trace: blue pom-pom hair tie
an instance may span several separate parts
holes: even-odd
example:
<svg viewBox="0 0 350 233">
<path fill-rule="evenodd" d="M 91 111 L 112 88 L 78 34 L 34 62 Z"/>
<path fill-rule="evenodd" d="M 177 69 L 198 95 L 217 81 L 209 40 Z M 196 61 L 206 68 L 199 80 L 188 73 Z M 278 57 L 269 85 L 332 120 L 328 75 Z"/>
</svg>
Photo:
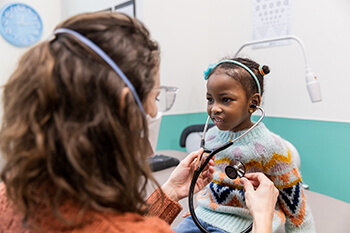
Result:
<svg viewBox="0 0 350 233">
<path fill-rule="evenodd" d="M 213 69 L 218 65 L 216 64 L 210 64 L 206 70 L 204 72 L 204 79 L 207 80 L 208 80 L 209 76 L 209 74 L 212 70 Z"/>
</svg>

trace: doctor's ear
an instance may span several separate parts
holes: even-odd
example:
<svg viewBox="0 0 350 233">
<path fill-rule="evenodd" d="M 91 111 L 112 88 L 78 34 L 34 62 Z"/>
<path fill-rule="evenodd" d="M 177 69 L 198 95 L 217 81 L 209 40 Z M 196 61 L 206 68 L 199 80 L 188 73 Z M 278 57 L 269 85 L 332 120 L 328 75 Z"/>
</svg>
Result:
<svg viewBox="0 0 350 233">
<path fill-rule="evenodd" d="M 122 90 L 120 101 L 120 108 L 119 110 L 122 114 L 124 111 L 124 110 L 126 102 L 126 98 L 128 94 L 130 91 L 131 90 L 127 87 L 124 87 Z"/>
</svg>

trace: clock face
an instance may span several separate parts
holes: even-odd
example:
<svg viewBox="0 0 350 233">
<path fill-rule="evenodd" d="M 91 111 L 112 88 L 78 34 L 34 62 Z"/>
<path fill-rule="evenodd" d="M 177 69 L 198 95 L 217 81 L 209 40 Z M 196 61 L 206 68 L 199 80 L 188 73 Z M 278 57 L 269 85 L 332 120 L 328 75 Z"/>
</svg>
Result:
<svg viewBox="0 0 350 233">
<path fill-rule="evenodd" d="M 16 46 L 22 47 L 26 47 L 32 45 L 37 42 L 40 38 L 42 34 L 43 29 L 43 25 L 40 17 L 38 13 L 34 9 L 27 5 L 22 3 L 12 3 L 6 5 L 1 9 L 0 14 L 0 33 L 6 41 Z"/>
</svg>

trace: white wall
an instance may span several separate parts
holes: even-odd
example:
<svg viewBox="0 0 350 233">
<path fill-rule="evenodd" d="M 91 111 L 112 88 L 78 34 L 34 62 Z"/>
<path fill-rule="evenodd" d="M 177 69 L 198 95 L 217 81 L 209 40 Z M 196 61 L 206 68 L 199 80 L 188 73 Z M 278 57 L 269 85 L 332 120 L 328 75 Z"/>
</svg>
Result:
<svg viewBox="0 0 350 233">
<path fill-rule="evenodd" d="M 303 40 L 309 64 L 317 76 L 320 82 L 323 98 L 322 103 L 311 104 L 306 90 L 304 76 L 304 62 L 300 47 L 294 42 L 289 46 L 277 47 L 272 49 L 252 50 L 243 50 L 258 60 L 271 66 L 271 75 L 266 76 L 267 89 L 264 106 L 269 116 L 273 116 L 319 120 L 350 122 L 350 110 L 347 106 L 346 102 L 349 91 L 350 81 L 347 69 L 349 61 L 350 47 L 350 16 L 348 13 L 350 9 L 350 1 L 345 0 L 321 1 L 310 0 L 308 1 L 293 1 L 292 33 Z"/>
<path fill-rule="evenodd" d="M 198 0 L 190 0 L 192 1 L 182 0 L 173 1 L 167 0 L 148 0 L 143 2 L 143 18 L 142 20 L 149 29 L 152 37 L 156 39 L 160 44 L 161 50 L 161 62 L 160 73 L 162 85 L 174 86 L 179 87 L 179 92 L 174 106 L 167 114 L 172 114 L 198 112 L 204 111 L 206 106 L 205 85 L 202 74 L 209 61 L 210 53 L 208 49 L 210 41 L 210 18 L 207 16 L 211 14 L 209 7 L 208 1 Z"/>
<path fill-rule="evenodd" d="M 322 1 L 313 0 L 305 1 L 297 0 L 292 2 L 292 34 L 299 37 L 303 41 L 309 64 L 320 82 L 323 98 L 322 103 L 312 104 L 308 96 L 305 83 L 305 66 L 301 50 L 295 41 L 291 45 L 265 49 L 254 50 L 247 48 L 242 51 L 241 55 L 249 57 L 270 66 L 271 72 L 266 78 L 266 91 L 264 101 L 264 106 L 268 116 L 273 116 L 305 119 L 350 122 L 350 110 L 347 106 L 346 100 L 350 85 L 350 80 L 347 69 L 349 64 L 350 44 L 350 1 L 346 0 Z M 144 8 L 144 16 L 143 20 L 162 47 L 162 52 L 161 80 L 163 84 L 174 85 L 180 87 L 179 95 L 174 107 L 168 114 L 175 114 L 205 111 L 205 85 L 202 76 L 202 72 L 209 63 L 214 63 L 224 56 L 233 55 L 243 42 L 252 41 L 252 20 L 251 1 L 225 0 L 216 1 L 184 0 L 173 1 L 149 0 L 143 2 Z"/>
<path fill-rule="evenodd" d="M 65 19 L 76 14 L 77 14 L 85 12 L 90 12 L 104 10 L 110 8 L 114 9 L 114 6 L 118 5 L 127 1 L 128 0 L 61 0 L 61 4 L 63 9 L 62 12 L 62 19 Z"/>
</svg>

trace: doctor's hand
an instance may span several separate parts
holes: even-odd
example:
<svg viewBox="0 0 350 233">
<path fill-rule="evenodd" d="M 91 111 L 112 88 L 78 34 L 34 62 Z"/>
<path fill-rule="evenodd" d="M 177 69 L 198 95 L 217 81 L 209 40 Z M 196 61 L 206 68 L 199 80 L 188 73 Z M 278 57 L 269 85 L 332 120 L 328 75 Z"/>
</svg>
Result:
<svg viewBox="0 0 350 233">
<path fill-rule="evenodd" d="M 239 180 L 244 186 L 245 192 L 245 196 L 246 204 L 248 208 L 253 216 L 253 233 L 268 233 L 272 232 L 272 223 L 274 211 L 277 199 L 279 192 L 275 187 L 272 181 L 267 178 L 263 173 L 249 173 Z"/>
<path fill-rule="evenodd" d="M 203 153 L 203 149 L 202 148 L 198 150 L 191 153 L 183 160 L 180 163 L 171 174 L 167 181 L 162 187 L 163 192 L 174 201 L 178 201 L 188 196 L 189 189 L 194 172 L 196 168 L 197 156 Z M 213 178 L 214 169 L 215 161 L 214 163 L 214 156 L 209 162 L 198 178 L 194 192 L 195 193 L 203 189 L 206 185 L 210 183 Z M 204 161 L 204 158 L 201 159 Z"/>
</svg>

